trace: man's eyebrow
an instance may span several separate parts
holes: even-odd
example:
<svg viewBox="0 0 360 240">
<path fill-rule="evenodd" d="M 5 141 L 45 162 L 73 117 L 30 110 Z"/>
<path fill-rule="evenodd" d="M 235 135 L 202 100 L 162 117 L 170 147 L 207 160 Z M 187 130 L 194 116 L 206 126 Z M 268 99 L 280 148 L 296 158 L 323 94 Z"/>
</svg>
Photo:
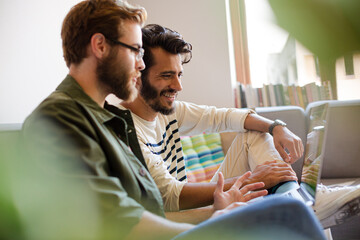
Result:
<svg viewBox="0 0 360 240">
<path fill-rule="evenodd" d="M 160 74 L 176 74 L 176 72 L 174 71 L 162 71 L 164 72 L 160 72 Z"/>
</svg>

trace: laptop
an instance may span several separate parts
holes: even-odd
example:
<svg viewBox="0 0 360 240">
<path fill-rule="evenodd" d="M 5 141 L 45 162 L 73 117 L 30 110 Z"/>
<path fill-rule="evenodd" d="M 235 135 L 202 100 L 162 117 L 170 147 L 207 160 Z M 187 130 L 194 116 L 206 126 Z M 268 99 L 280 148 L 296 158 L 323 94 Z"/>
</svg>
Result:
<svg viewBox="0 0 360 240">
<path fill-rule="evenodd" d="M 300 185 L 295 184 L 291 186 L 291 184 L 287 184 L 285 189 L 281 189 L 281 195 L 292 197 L 300 200 L 304 202 L 307 206 L 313 206 L 315 202 L 316 190 L 317 186 L 320 182 L 321 172 L 323 161 L 325 145 L 326 134 L 328 118 L 328 104 L 327 103 L 311 108 L 309 114 L 310 119 L 306 142 L 304 160 L 302 168 L 302 173 L 300 183 Z"/>
</svg>

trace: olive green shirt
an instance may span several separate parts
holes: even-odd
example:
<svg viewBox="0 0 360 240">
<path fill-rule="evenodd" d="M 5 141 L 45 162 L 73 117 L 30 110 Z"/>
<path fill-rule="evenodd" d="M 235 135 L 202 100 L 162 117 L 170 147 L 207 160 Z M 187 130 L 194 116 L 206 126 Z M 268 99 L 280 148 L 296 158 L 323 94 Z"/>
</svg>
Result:
<svg viewBox="0 0 360 240">
<path fill-rule="evenodd" d="M 27 149 L 31 149 L 32 153 L 36 152 L 36 157 L 48 172 L 56 172 L 70 176 L 79 176 L 90 179 L 91 187 L 100 195 L 109 215 L 115 216 L 120 224 L 125 222 L 133 226 L 138 223 L 145 209 L 157 215 L 164 217 L 162 198 L 158 189 L 148 171 L 138 143 L 136 133 L 130 112 L 122 110 L 105 103 L 105 109 L 101 107 L 89 97 L 69 74 L 52 94 L 43 101 L 24 122 L 23 129 L 23 135 Z"/>
</svg>

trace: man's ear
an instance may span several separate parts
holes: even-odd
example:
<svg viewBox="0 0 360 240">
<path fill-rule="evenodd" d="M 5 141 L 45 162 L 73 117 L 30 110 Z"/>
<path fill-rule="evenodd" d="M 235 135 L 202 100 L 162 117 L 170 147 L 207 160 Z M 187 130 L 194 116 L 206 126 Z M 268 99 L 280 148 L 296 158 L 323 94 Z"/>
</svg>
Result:
<svg viewBox="0 0 360 240">
<path fill-rule="evenodd" d="M 91 48 L 92 53 L 98 58 L 103 58 L 105 54 L 106 55 L 108 48 L 109 45 L 106 44 L 106 39 L 104 35 L 100 33 L 94 33 L 96 34 L 92 35 L 90 42 Z"/>
</svg>

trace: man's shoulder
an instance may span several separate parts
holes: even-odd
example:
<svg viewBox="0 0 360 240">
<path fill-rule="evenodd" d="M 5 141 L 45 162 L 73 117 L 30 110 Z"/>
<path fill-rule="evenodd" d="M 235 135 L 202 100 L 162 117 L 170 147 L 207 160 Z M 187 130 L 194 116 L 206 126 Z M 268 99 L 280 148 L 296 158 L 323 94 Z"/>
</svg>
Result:
<svg viewBox="0 0 360 240">
<path fill-rule="evenodd" d="M 177 122 L 177 117 L 175 113 L 168 115 L 166 115 L 160 114 L 156 120 L 156 123 L 157 127 L 167 127 L 168 125 L 172 125 Z"/>
<path fill-rule="evenodd" d="M 75 100 L 63 92 L 60 92 L 56 91 L 52 93 L 39 104 L 30 116 L 35 116 L 43 114 L 50 114 L 53 112 L 65 111 L 74 110 L 79 108 Z"/>
<path fill-rule="evenodd" d="M 42 101 L 35 109 L 26 119 L 24 123 L 24 127 L 30 126 L 34 126 L 37 122 L 41 122 L 46 119 L 48 121 L 59 119 L 66 117 L 71 117 L 75 118 L 77 115 L 78 119 L 81 115 L 81 112 L 79 106 L 76 101 L 66 94 L 62 92 L 55 91 Z"/>
</svg>

